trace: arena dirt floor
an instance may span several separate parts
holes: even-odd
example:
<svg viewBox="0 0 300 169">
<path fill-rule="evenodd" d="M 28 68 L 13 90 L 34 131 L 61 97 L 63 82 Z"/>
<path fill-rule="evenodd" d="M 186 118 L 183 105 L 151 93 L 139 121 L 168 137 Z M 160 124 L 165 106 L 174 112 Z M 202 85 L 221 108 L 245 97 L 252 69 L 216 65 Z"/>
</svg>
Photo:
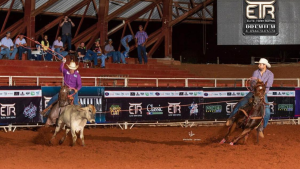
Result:
<svg viewBox="0 0 300 169">
<path fill-rule="evenodd" d="M 269 125 L 265 131 L 265 138 L 260 140 L 259 144 L 256 143 L 256 132 L 252 132 L 249 137 L 248 141 L 245 145 L 241 143 L 233 146 L 226 143 L 222 145 L 218 144 L 222 137 L 227 132 L 227 127 L 194 127 L 190 128 L 172 127 L 135 127 L 130 130 L 122 130 L 118 128 L 106 128 L 100 127 L 89 129 L 85 129 L 85 147 L 80 146 L 81 141 L 77 139 L 77 146 L 71 147 L 71 138 L 70 134 L 62 145 L 58 145 L 58 141 L 64 133 L 60 132 L 53 144 L 49 146 L 48 142 L 55 128 L 41 128 L 36 131 L 28 130 L 19 130 L 7 133 L 0 131 L 0 149 L 2 153 L 0 160 L 1 167 L 6 169 L 13 168 L 84 168 L 135 168 L 140 169 L 145 168 L 158 169 L 162 168 L 166 169 L 179 168 L 223 168 L 237 168 L 241 169 L 246 168 L 284 168 L 288 169 L 295 168 L 299 168 L 299 158 L 300 126 L 294 125 Z M 195 135 L 190 138 L 189 134 L 191 131 Z M 183 139 L 191 139 L 195 141 L 187 141 Z M 237 130 L 234 135 L 241 131 Z"/>
</svg>

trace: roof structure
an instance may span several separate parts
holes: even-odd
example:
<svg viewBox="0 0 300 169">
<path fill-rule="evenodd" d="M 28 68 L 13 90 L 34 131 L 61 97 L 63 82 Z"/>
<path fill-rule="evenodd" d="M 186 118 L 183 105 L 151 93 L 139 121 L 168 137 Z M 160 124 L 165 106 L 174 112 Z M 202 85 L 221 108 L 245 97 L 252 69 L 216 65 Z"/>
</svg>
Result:
<svg viewBox="0 0 300 169">
<path fill-rule="evenodd" d="M 146 29 L 148 25 L 151 21 L 162 22 L 162 27 L 151 34 L 149 36 L 146 46 L 147 47 L 153 46 L 148 53 L 148 57 L 150 57 L 164 40 L 165 46 L 165 57 L 172 57 L 172 27 L 179 23 L 202 24 L 213 24 L 213 4 L 214 0 L 2 0 L 0 3 L 0 10 L 4 10 L 8 11 L 0 32 L 0 36 L 4 36 L 6 31 L 11 31 L 12 37 L 24 32 L 28 37 L 35 39 L 42 36 L 49 30 L 61 23 L 64 16 L 73 16 L 81 17 L 81 20 L 79 24 L 72 40 L 72 45 L 77 46 L 79 42 L 86 42 L 88 48 L 92 45 L 96 38 L 102 38 L 101 45 L 104 45 L 104 40 L 107 40 L 109 36 L 122 29 L 123 29 L 122 39 L 127 28 L 133 33 L 130 23 L 134 21 L 145 21 L 144 29 Z M 35 17 L 40 14 L 57 16 L 57 18 L 39 30 L 35 30 Z M 24 17 L 7 28 L 6 23 L 11 11 L 24 12 Z M 80 28 L 85 17 L 93 17 L 98 21 L 88 29 L 80 32 Z M 122 20 L 123 22 L 119 25 L 109 30 L 108 29 L 108 23 L 112 20 Z M 60 28 L 58 27 L 56 36 L 59 36 Z M 129 49 L 131 50 L 135 49 L 135 44 Z"/>
</svg>

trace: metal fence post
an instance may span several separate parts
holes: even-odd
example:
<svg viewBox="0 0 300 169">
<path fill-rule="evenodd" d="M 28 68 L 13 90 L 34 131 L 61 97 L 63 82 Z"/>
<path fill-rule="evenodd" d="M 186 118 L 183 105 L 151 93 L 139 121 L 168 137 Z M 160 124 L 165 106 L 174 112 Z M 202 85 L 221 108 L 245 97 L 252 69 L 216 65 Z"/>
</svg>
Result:
<svg viewBox="0 0 300 169">
<path fill-rule="evenodd" d="M 300 79 L 298 77 L 297 80 L 297 86 L 300 87 Z"/>
<path fill-rule="evenodd" d="M 12 86 L 12 76 L 9 76 L 9 86 Z"/>
<path fill-rule="evenodd" d="M 37 86 L 39 86 L 39 77 L 37 75 Z"/>
<path fill-rule="evenodd" d="M 217 87 L 217 79 L 215 79 L 215 87 Z"/>
<path fill-rule="evenodd" d="M 245 87 L 245 79 L 242 79 L 242 87 Z"/>
<path fill-rule="evenodd" d="M 158 78 L 156 78 L 156 87 L 158 87 Z"/>
<path fill-rule="evenodd" d="M 97 77 L 95 77 L 95 88 L 97 85 Z"/>
<path fill-rule="evenodd" d="M 188 78 L 186 78 L 185 81 L 185 87 L 188 87 Z"/>
<path fill-rule="evenodd" d="M 126 77 L 124 80 L 124 87 L 128 87 L 128 79 Z"/>
</svg>

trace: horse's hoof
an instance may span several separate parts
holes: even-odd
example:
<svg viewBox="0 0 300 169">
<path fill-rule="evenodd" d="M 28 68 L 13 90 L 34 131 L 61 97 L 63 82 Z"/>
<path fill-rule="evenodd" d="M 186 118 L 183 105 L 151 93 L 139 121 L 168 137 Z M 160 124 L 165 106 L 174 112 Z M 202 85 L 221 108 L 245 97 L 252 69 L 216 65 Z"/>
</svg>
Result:
<svg viewBox="0 0 300 169">
<path fill-rule="evenodd" d="M 60 146 L 64 141 L 60 140 L 59 142 Z"/>
<path fill-rule="evenodd" d="M 235 144 L 232 142 L 230 142 L 230 145 L 233 146 Z"/>
<path fill-rule="evenodd" d="M 227 140 L 223 139 L 218 143 L 221 144 L 222 144 L 226 142 L 226 141 Z"/>
</svg>

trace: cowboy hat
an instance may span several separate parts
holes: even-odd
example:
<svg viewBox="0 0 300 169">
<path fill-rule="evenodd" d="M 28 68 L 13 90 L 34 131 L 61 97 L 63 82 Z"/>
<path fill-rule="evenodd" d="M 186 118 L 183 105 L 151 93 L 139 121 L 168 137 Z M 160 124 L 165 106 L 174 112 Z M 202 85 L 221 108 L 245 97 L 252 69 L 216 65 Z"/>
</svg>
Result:
<svg viewBox="0 0 300 169">
<path fill-rule="evenodd" d="M 71 70 L 76 70 L 77 69 L 79 65 L 75 65 L 77 64 L 73 61 L 71 61 L 69 65 L 67 63 L 68 68 Z"/>
<path fill-rule="evenodd" d="M 254 62 L 257 63 L 261 64 L 259 63 L 264 64 L 269 68 L 271 68 L 271 66 L 268 61 L 267 59 L 263 58 L 262 58 L 258 61 L 260 62 Z"/>
</svg>

